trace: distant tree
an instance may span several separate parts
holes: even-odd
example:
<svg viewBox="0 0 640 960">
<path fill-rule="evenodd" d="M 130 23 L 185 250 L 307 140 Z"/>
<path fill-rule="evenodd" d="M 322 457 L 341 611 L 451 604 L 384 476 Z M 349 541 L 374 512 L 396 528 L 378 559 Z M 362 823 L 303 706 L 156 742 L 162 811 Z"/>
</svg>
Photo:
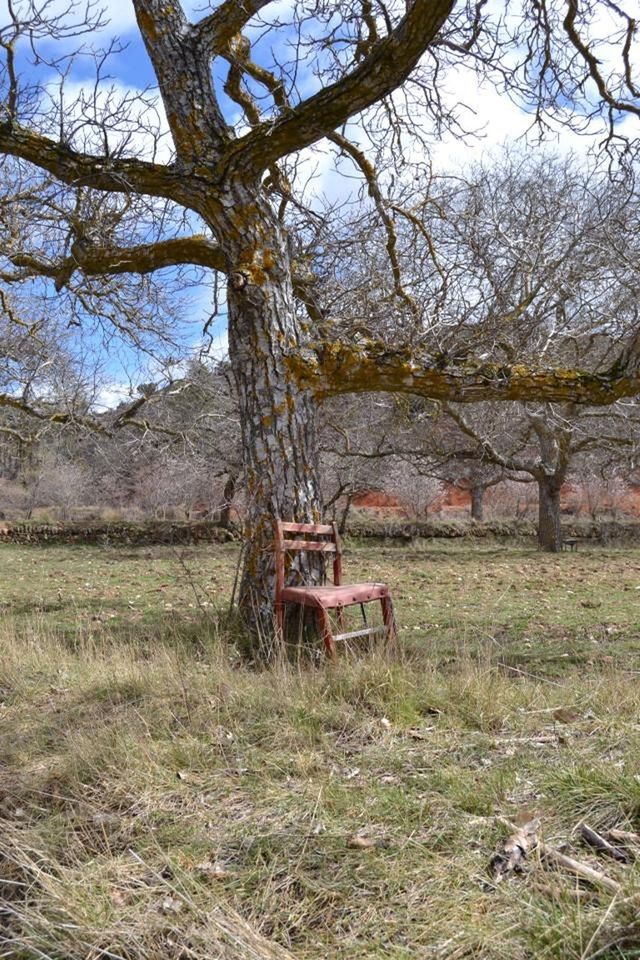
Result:
<svg viewBox="0 0 640 960">
<path fill-rule="evenodd" d="M 624 481 L 620 475 L 606 475 L 592 469 L 585 473 L 581 473 L 576 476 L 576 481 L 581 498 L 578 503 L 578 509 L 586 511 L 592 520 L 596 521 L 606 515 L 615 517 L 623 510 L 622 502 L 628 489 Z"/>
<path fill-rule="evenodd" d="M 589 408 L 549 404 L 536 406 L 529 404 L 501 408 L 494 420 L 484 404 L 469 411 L 447 404 L 447 413 L 471 443 L 469 450 L 459 452 L 459 456 L 493 464 L 515 474 L 528 475 L 536 482 L 538 493 L 538 541 L 541 548 L 550 552 L 560 551 L 562 544 L 560 495 L 576 457 L 587 453 L 608 451 L 612 457 L 631 452 L 636 447 L 640 433 L 639 409 L 614 407 L 605 411 Z M 505 418 L 509 419 L 509 428 L 505 429 Z"/>
<path fill-rule="evenodd" d="M 222 525 L 230 525 L 234 499 L 241 490 L 242 455 L 240 445 L 237 401 L 225 364 L 209 364 L 194 358 L 179 377 L 163 387 L 148 383 L 138 388 L 138 399 L 128 399 L 102 417 L 106 433 L 85 435 L 84 454 L 94 464 L 104 498 L 120 506 L 136 506 L 157 516 L 168 509 L 182 511 L 188 516 L 199 510 L 211 515 L 217 514 Z"/>
<path fill-rule="evenodd" d="M 442 481 L 448 485 L 469 495 L 470 514 L 472 519 L 481 522 L 485 520 L 485 497 L 488 490 L 503 482 L 508 475 L 503 469 L 498 466 L 482 461 L 464 463 L 452 459 L 447 461 L 439 468 L 438 473 Z"/>
<path fill-rule="evenodd" d="M 388 397 L 376 395 L 336 397 L 324 404 L 318 419 L 319 443 L 319 467 L 322 493 L 324 497 L 323 513 L 337 518 L 340 532 L 345 532 L 353 500 L 360 494 L 380 490 L 391 492 L 389 459 L 390 435 L 394 430 L 393 406 Z"/>
<path fill-rule="evenodd" d="M 519 520 L 535 518 L 538 508 L 537 486 L 534 479 L 521 474 L 521 480 L 506 479 L 492 490 L 491 501 L 491 509 L 494 516 L 499 517 L 512 518 Z"/>
<path fill-rule="evenodd" d="M 27 495 L 24 486 L 16 482 L 0 476 L 0 519 L 4 520 L 19 517 L 24 514 Z"/>
<path fill-rule="evenodd" d="M 86 504 L 91 495 L 92 487 L 90 470 L 82 463 L 60 457 L 47 457 L 40 465 L 38 476 L 37 491 L 37 497 L 41 505 L 55 508 L 61 520 L 65 521 L 69 519 L 75 509 Z"/>
<path fill-rule="evenodd" d="M 429 518 L 433 509 L 439 507 L 443 498 L 443 483 L 438 478 L 422 473 L 418 467 L 405 459 L 401 461 L 396 460 L 387 465 L 388 471 L 385 488 L 395 495 L 412 519 L 419 520 L 425 520 Z"/>
</svg>

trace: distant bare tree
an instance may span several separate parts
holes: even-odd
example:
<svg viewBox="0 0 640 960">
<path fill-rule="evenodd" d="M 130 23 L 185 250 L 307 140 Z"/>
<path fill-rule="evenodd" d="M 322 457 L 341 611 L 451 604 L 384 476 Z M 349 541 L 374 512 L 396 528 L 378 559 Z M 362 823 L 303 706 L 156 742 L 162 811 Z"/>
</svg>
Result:
<svg viewBox="0 0 640 960">
<path fill-rule="evenodd" d="M 640 433 L 640 409 L 614 407 L 607 411 L 547 404 L 543 405 L 514 405 L 507 409 L 502 407 L 493 421 L 485 406 L 469 411 L 450 405 L 446 407 L 447 413 L 471 443 L 470 449 L 457 455 L 492 463 L 514 474 L 529 475 L 538 485 L 538 542 L 542 549 L 552 552 L 561 550 L 562 538 L 560 522 L 560 495 L 573 461 L 578 455 L 606 450 L 618 458 L 622 450 L 628 454 L 636 447 Z M 509 419 L 509 429 L 504 428 L 505 417 Z"/>
</svg>

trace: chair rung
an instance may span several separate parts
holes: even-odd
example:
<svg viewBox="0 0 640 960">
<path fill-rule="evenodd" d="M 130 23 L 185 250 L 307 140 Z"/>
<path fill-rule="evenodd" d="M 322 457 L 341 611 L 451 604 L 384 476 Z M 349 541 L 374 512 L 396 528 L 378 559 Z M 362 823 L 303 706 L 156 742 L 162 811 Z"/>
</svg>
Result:
<svg viewBox="0 0 640 960">
<path fill-rule="evenodd" d="M 319 552 L 335 553 L 337 549 L 335 542 L 326 542 L 297 540 L 281 540 L 281 549 L 289 551 L 295 550 Z"/>
<path fill-rule="evenodd" d="M 334 638 L 335 641 L 340 641 L 348 639 L 353 639 L 368 636 L 373 638 L 379 636 L 387 636 L 388 630 L 386 626 L 378 626 L 341 634 L 335 635 Z"/>
<path fill-rule="evenodd" d="M 328 524 L 299 523 L 289 522 L 280 522 L 280 529 L 287 532 L 301 532 L 328 535 L 334 532 L 332 525 Z"/>
</svg>

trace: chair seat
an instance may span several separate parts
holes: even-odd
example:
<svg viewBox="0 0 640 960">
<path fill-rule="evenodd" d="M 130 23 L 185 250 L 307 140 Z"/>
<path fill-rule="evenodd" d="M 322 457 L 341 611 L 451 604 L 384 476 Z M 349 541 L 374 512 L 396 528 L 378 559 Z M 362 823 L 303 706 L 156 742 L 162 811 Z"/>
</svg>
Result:
<svg viewBox="0 0 640 960">
<path fill-rule="evenodd" d="M 389 596 L 389 588 L 385 583 L 366 582 L 337 586 L 333 585 L 314 587 L 288 587 L 283 590 L 281 595 L 282 601 L 329 609 L 378 600 Z"/>
</svg>

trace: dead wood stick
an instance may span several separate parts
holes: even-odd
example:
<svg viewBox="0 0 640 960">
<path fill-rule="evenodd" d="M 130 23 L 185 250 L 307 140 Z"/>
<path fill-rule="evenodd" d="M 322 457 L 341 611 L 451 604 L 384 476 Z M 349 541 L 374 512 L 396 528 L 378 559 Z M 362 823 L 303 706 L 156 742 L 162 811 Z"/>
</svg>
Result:
<svg viewBox="0 0 640 960">
<path fill-rule="evenodd" d="M 629 863 L 631 858 L 629 854 L 625 849 L 612 845 L 609 841 L 599 834 L 583 821 L 578 828 L 582 839 L 600 853 L 622 863 Z"/>
<path fill-rule="evenodd" d="M 518 737 L 504 737 L 494 738 L 494 742 L 498 744 L 537 743 L 553 743 L 557 744 L 559 739 L 557 734 L 539 734 L 535 735 Z"/>
<path fill-rule="evenodd" d="M 550 862 L 569 871 L 581 879 L 605 888 L 612 892 L 616 893 L 620 891 L 620 884 L 601 872 L 560 852 L 540 841 L 538 847 L 541 857 Z"/>
<path fill-rule="evenodd" d="M 531 710 L 519 709 L 518 712 L 525 715 L 531 715 L 549 713 L 555 713 L 558 709 L 565 710 L 570 710 L 574 708 L 561 705 L 552 707 L 533 709 Z"/>
<path fill-rule="evenodd" d="M 537 830 L 539 826 L 539 820 L 534 819 L 519 829 L 512 824 L 508 827 L 513 831 L 501 844 L 489 863 L 489 870 L 495 881 L 499 882 L 512 873 L 521 871 L 528 856 L 536 847 L 538 842 L 537 835 Z"/>
<path fill-rule="evenodd" d="M 613 892 L 617 892 L 621 889 L 618 883 L 601 872 L 556 850 L 536 837 L 536 844 L 529 849 L 537 849 L 541 857 L 549 862 L 565 869 L 584 880 L 607 889 Z M 533 825 L 534 836 L 540 821 L 534 820 L 520 830 L 506 818 L 498 817 L 498 821 L 514 832 L 508 839 L 505 844 L 510 840 L 515 841 L 522 832 Z M 523 861 L 524 857 L 521 850 L 520 860 Z M 502 879 L 501 875 L 495 879 Z"/>
<path fill-rule="evenodd" d="M 531 673 L 501 661 L 497 661 L 496 665 L 510 671 L 522 676 L 534 679 L 541 682 L 547 683 L 554 686 L 561 687 L 562 684 L 540 675 Z"/>
<path fill-rule="evenodd" d="M 608 837 L 612 840 L 624 843 L 628 843 L 640 846 L 640 834 L 633 832 L 613 828 L 607 831 Z"/>
</svg>

